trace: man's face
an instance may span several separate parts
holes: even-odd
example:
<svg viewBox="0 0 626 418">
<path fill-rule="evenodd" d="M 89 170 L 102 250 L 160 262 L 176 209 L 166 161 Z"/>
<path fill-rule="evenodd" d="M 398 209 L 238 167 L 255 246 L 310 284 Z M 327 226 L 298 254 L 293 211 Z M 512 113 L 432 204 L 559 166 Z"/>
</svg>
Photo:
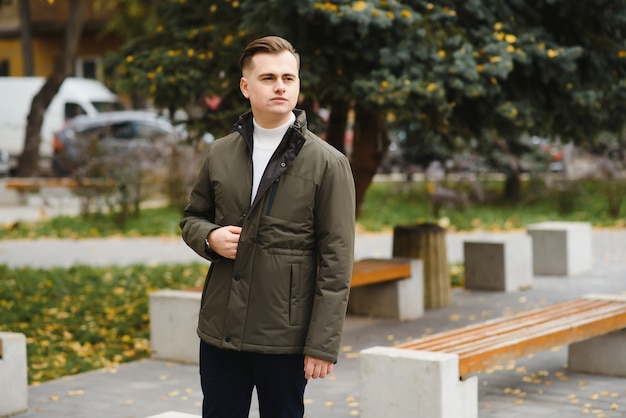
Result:
<svg viewBox="0 0 626 418">
<path fill-rule="evenodd" d="M 249 99 L 255 119 L 259 125 L 265 128 L 272 128 L 285 123 L 290 116 L 291 111 L 295 108 L 299 94 L 300 82 L 298 76 L 298 63 L 293 54 L 286 51 L 278 54 L 259 53 L 253 56 L 250 65 L 243 72 L 243 76 L 240 81 L 240 88 L 244 96 Z"/>
</svg>

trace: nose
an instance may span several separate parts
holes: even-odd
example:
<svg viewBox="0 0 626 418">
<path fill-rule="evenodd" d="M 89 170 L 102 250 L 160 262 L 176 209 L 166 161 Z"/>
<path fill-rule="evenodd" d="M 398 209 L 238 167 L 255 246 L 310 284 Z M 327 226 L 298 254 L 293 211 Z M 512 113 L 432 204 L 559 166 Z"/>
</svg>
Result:
<svg viewBox="0 0 626 418">
<path fill-rule="evenodd" d="M 277 92 L 284 92 L 285 90 L 285 85 L 282 79 L 278 78 L 275 85 L 274 90 Z"/>
</svg>

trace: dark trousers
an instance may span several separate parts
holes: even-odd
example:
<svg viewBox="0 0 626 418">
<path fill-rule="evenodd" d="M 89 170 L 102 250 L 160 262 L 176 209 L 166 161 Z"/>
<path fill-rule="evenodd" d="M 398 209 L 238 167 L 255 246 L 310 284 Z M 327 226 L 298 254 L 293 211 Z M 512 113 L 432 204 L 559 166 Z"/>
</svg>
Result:
<svg viewBox="0 0 626 418">
<path fill-rule="evenodd" d="M 304 414 L 304 406 L 303 399 L 306 382 L 304 375 L 304 355 L 284 355 L 264 354 L 223 350 L 200 341 L 200 369 L 201 385 L 204 397 L 203 402 L 203 418 L 248 418 L 253 390 L 256 386 L 261 418 L 302 418 Z"/>
</svg>

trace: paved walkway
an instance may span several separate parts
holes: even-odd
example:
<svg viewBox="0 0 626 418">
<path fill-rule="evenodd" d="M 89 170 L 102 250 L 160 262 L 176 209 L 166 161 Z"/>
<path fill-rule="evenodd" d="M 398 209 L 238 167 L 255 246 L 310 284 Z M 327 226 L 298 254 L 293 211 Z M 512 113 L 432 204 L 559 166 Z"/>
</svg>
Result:
<svg viewBox="0 0 626 418">
<path fill-rule="evenodd" d="M 362 349 L 377 345 L 389 345 L 415 337 L 573 298 L 590 292 L 626 294 L 626 230 L 598 230 L 593 232 L 593 268 L 590 273 L 574 277 L 535 277 L 533 289 L 514 293 L 492 292 L 470 292 L 459 289 L 452 290 L 452 303 L 449 307 L 427 311 L 422 319 L 404 322 L 348 316 L 342 342 L 340 359 L 333 374 L 327 379 L 310 382 L 306 394 L 306 418 L 359 417 L 358 353 Z M 29 388 L 29 411 L 18 416 L 22 418 L 46 417 L 51 418 L 83 417 L 96 418 L 143 418 L 170 410 L 199 414 L 201 399 L 197 366 L 171 363 L 153 360 L 143 360 L 108 369 L 93 371 L 48 382 Z M 626 417 L 626 378 L 619 378 L 571 373 L 566 369 L 566 347 L 558 347 L 553 350 L 506 364 L 487 373 L 478 374 L 480 418 L 502 417 L 515 418 Z M 68 266 L 75 263 L 112 264 L 126 264 L 136 262 L 170 262 L 199 260 L 178 238 L 164 239 L 139 239 L 0 241 L 0 264 L 41 266 L 56 265 Z M 386 257 L 391 254 L 391 236 L 387 234 L 362 234 L 357 237 L 356 257 L 360 258 L 369 256 Z M 460 262 L 463 238 L 475 236 L 471 234 L 448 234 L 449 259 Z M 250 417 L 257 418 L 258 412 L 255 401 Z"/>
</svg>

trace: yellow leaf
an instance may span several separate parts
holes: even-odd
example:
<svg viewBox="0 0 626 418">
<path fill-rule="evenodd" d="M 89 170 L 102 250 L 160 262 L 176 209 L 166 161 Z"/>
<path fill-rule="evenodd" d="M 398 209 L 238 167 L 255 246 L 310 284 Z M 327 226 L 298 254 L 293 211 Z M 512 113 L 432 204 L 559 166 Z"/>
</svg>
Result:
<svg viewBox="0 0 626 418">
<path fill-rule="evenodd" d="M 68 391 L 68 395 L 71 396 L 81 396 L 85 394 L 84 390 L 70 390 L 72 391 Z"/>
<path fill-rule="evenodd" d="M 457 314 L 453 314 L 449 316 L 450 321 L 457 321 L 461 319 L 461 315 Z"/>
<path fill-rule="evenodd" d="M 361 11 L 365 9 L 367 6 L 367 2 L 363 1 L 356 1 L 353 6 L 353 10 L 357 11 Z"/>
</svg>

